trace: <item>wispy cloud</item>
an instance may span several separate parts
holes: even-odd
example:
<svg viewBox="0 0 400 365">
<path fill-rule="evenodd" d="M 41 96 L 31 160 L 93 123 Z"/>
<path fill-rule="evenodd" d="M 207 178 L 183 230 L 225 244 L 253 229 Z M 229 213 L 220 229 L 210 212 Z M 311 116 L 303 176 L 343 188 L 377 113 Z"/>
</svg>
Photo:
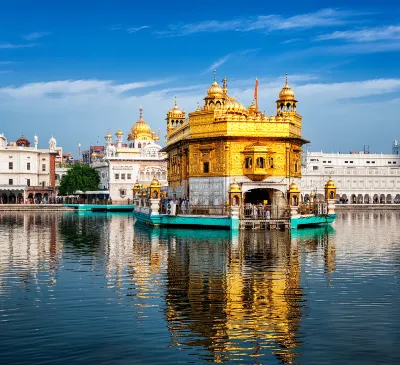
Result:
<svg viewBox="0 0 400 365">
<path fill-rule="evenodd" d="M 51 32 L 33 32 L 23 36 L 22 38 L 29 41 L 38 39 L 46 36 L 51 34 Z"/>
<path fill-rule="evenodd" d="M 202 74 L 205 74 L 216 69 L 221 66 L 228 61 L 228 60 L 232 55 L 233 54 L 229 54 L 219 59 L 213 63 L 208 68 L 204 70 Z"/>
<path fill-rule="evenodd" d="M 205 74 L 216 69 L 224 64 L 230 59 L 235 56 L 249 56 L 257 53 L 262 48 L 256 48 L 252 49 L 247 49 L 240 51 L 230 53 L 221 58 L 217 60 L 202 72 L 202 74 Z"/>
<path fill-rule="evenodd" d="M 38 46 L 39 45 L 35 43 L 19 44 L 3 43 L 1 44 L 0 42 L 0 49 L 12 49 L 25 48 L 29 48 Z"/>
<path fill-rule="evenodd" d="M 170 25 L 168 30 L 156 32 L 159 36 L 173 36 L 186 35 L 205 32 L 240 31 L 240 32 L 257 31 L 268 32 L 280 30 L 299 29 L 306 29 L 318 27 L 325 27 L 341 25 L 355 21 L 358 16 L 363 14 L 351 11 L 326 8 L 315 12 L 295 15 L 286 17 L 281 15 L 274 14 L 257 16 L 258 17 L 237 18 L 223 21 L 215 20 L 205 21 L 196 23 L 182 24 L 176 24 Z"/>
<path fill-rule="evenodd" d="M 301 40 L 299 39 L 301 38 L 292 38 L 294 39 L 290 39 L 280 42 L 283 44 L 288 44 L 293 43 Z"/>
<path fill-rule="evenodd" d="M 150 28 L 151 27 L 147 25 L 143 25 L 145 26 L 141 26 L 136 28 L 135 27 L 126 29 L 127 32 L 130 33 L 134 33 L 144 29 Z"/>
<path fill-rule="evenodd" d="M 130 90 L 155 86 L 166 83 L 172 79 L 165 79 L 163 80 L 155 80 L 140 82 L 120 84 L 117 84 L 109 80 L 66 80 L 47 82 L 41 82 L 25 84 L 18 87 L 12 86 L 0 88 L 0 92 L 16 98 L 26 97 L 31 98 L 43 97 L 55 94 L 68 96 L 69 95 L 94 94 L 104 93 L 111 94 L 121 94 Z"/>
<path fill-rule="evenodd" d="M 0 66 L 9 65 L 14 63 L 15 62 L 9 61 L 0 61 Z"/>
<path fill-rule="evenodd" d="M 327 34 L 320 35 L 316 40 L 322 41 L 327 40 L 342 40 L 352 42 L 372 42 L 386 40 L 400 40 L 400 26 L 396 25 L 394 26 L 377 27 L 371 28 L 366 28 L 357 30 L 337 31 Z"/>
<path fill-rule="evenodd" d="M 125 28 L 127 27 L 120 25 L 122 24 L 114 24 L 109 27 L 109 30 L 116 31 L 120 30 L 125 31 L 129 33 L 135 33 L 142 30 L 150 28 L 150 26 L 149 25 L 145 25 L 137 27 L 133 27 Z"/>
</svg>

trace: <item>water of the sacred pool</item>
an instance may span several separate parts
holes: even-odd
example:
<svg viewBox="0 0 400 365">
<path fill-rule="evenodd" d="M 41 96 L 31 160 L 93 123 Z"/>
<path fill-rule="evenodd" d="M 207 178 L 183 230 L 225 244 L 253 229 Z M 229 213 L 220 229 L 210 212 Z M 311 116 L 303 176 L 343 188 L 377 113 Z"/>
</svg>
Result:
<svg viewBox="0 0 400 365">
<path fill-rule="evenodd" d="M 400 312 L 400 211 L 340 213 L 333 226 L 293 231 L 242 232 L 234 233 L 229 231 L 150 228 L 136 224 L 131 214 L 75 213 L 0 213 L 0 364 L 97 364 L 198 364 L 215 363 L 260 364 L 375 364 L 400 364 Z"/>
</svg>

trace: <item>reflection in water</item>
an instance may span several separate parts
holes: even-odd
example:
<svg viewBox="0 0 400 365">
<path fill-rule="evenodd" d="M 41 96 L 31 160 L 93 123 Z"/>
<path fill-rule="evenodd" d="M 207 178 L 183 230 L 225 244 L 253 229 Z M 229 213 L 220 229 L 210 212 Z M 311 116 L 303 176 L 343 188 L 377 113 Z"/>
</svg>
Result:
<svg viewBox="0 0 400 365">
<path fill-rule="evenodd" d="M 318 302 L 329 298 L 318 293 L 328 289 L 336 295 L 343 295 L 339 279 L 353 269 L 349 256 L 370 260 L 372 269 L 378 268 L 380 276 L 388 270 L 398 271 L 400 243 L 395 229 L 400 221 L 399 213 L 341 213 L 335 228 L 329 227 L 288 232 L 280 231 L 262 232 L 244 231 L 240 232 L 156 229 L 135 225 L 133 217 L 123 214 L 84 213 L 44 214 L 0 214 L 0 319 L 10 327 L 9 337 L 0 342 L 0 349 L 8 362 L 30 363 L 22 360 L 26 350 L 32 362 L 43 360 L 60 363 L 113 364 L 120 358 L 123 364 L 133 358 L 139 363 L 216 362 L 295 364 L 327 363 L 321 355 L 316 362 L 314 354 L 319 354 L 318 341 L 325 331 L 334 331 L 321 313 L 328 310 L 334 315 L 329 306 L 319 307 Z M 394 248 L 396 265 L 381 267 L 371 262 Z M 56 322 L 47 323 L 41 316 L 33 316 L 38 307 L 45 311 L 51 303 Z M 42 330 L 33 341 L 24 337 L 30 322 Z M 105 350 L 95 350 L 92 341 L 104 341 L 111 347 L 99 346 Z M 64 356 L 60 347 L 64 342 L 71 344 Z M 345 307 L 340 314 L 341 321 L 351 310 Z M 336 344 L 328 338 L 323 351 Z M 332 296 L 335 310 L 343 303 Z M 386 296 L 393 307 L 399 299 Z M 49 348 L 36 342 L 47 343 L 51 338 L 53 343 Z M 96 333 L 90 339 L 83 337 L 85 333 Z M 353 282 L 346 281 L 345 294 Z M 381 237 L 375 245 L 369 239 Z M 143 356 L 136 353 L 139 348 L 143 348 Z M 148 343 L 148 351 L 144 350 L 144 342 Z M 83 342 L 88 344 L 78 351 Z M 71 359 L 71 350 L 77 354 Z M 342 328 L 345 339 L 346 328 Z"/>
</svg>

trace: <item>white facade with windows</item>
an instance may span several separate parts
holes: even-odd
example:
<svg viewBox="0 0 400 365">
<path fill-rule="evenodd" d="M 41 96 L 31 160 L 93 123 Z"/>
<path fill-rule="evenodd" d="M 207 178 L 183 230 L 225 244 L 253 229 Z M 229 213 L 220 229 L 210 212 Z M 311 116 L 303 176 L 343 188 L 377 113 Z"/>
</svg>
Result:
<svg viewBox="0 0 400 365">
<path fill-rule="evenodd" d="M 52 149 L 56 145 L 49 145 L 49 149 L 38 149 L 38 138 L 34 136 L 34 146 L 30 147 L 30 142 L 23 136 L 15 142 L 8 143 L 7 139 L 4 134 L 0 134 L 0 203 L 21 203 L 25 202 L 27 198 L 34 199 L 40 196 L 40 200 L 44 199 L 46 194 L 46 198 L 50 198 L 52 194 L 54 186 L 54 178 L 55 158 L 56 152 Z"/>
<path fill-rule="evenodd" d="M 363 153 L 339 154 L 341 153 L 332 154 L 320 152 L 305 152 L 300 188 L 302 192 L 303 198 L 311 194 L 319 196 L 324 195 L 324 186 L 330 175 L 337 187 L 337 199 L 349 203 L 400 203 L 400 155 L 394 154 L 375 154 Z"/>
</svg>

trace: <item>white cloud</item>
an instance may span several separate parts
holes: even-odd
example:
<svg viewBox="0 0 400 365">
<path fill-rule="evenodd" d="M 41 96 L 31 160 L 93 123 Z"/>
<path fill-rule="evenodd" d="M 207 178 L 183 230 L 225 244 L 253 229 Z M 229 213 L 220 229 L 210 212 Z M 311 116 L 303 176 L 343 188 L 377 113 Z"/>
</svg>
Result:
<svg viewBox="0 0 400 365">
<path fill-rule="evenodd" d="M 29 41 L 38 39 L 46 36 L 51 34 L 51 32 L 33 32 L 23 36 L 22 38 Z"/>
<path fill-rule="evenodd" d="M 131 28 L 128 28 L 126 31 L 129 33 L 134 33 L 144 29 L 150 28 L 151 27 L 147 25 L 143 25 L 145 26 L 142 26 L 134 28 L 135 27 Z"/>
<path fill-rule="evenodd" d="M 67 80 L 48 82 L 41 82 L 26 84 L 19 87 L 14 87 L 12 86 L 0 88 L 0 93 L 8 95 L 15 98 L 39 98 L 49 96 L 56 94 L 67 96 L 70 95 L 95 94 L 103 93 L 114 94 L 120 94 L 130 90 L 155 86 L 168 82 L 169 78 L 164 80 L 159 80 L 121 84 L 116 84 L 109 80 Z"/>
<path fill-rule="evenodd" d="M 216 69 L 220 66 L 221 66 L 228 61 L 228 60 L 231 56 L 231 54 L 229 54 L 221 58 L 216 61 L 210 66 L 205 70 L 204 70 L 203 74 L 205 74 Z"/>
<path fill-rule="evenodd" d="M 29 48 L 34 47 L 39 45 L 34 43 L 20 44 L 4 43 L 0 43 L 0 49 L 12 49 L 25 48 Z"/>
<path fill-rule="evenodd" d="M 353 42 L 372 42 L 386 40 L 400 40 L 400 26 L 388 26 L 382 27 L 366 28 L 357 30 L 337 31 L 327 34 L 321 35 L 316 39 L 320 41 L 327 40 L 341 40 Z"/>
<path fill-rule="evenodd" d="M 326 27 L 345 24 L 356 21 L 354 19 L 362 13 L 327 8 L 319 10 L 315 12 L 284 17 L 286 16 L 273 14 L 254 17 L 238 18 L 222 21 L 216 20 L 212 20 L 195 23 L 182 24 L 176 24 L 170 25 L 168 30 L 156 32 L 157 34 L 165 36 L 170 36 L 187 35 L 196 33 L 207 32 L 238 31 L 244 32 L 253 31 L 262 31 L 267 32 L 271 31 L 295 29 L 306 29 L 318 27 Z"/>
<path fill-rule="evenodd" d="M 73 152 L 79 142 L 85 148 L 91 143 L 103 143 L 102 137 L 109 129 L 113 132 L 120 128 L 125 132 L 137 121 L 139 105 L 144 105 L 144 119 L 156 130 L 160 129 L 165 135 L 165 114 L 173 105 L 173 96 L 177 94 L 179 106 L 189 111 L 195 110 L 197 101 L 202 101 L 210 83 L 199 85 L 188 79 L 186 85 L 176 86 L 165 84 L 165 87 L 155 88 L 157 83 L 162 84 L 167 80 L 124 83 L 118 83 L 108 80 L 60 80 L 60 81 L 26 84 L 21 86 L 0 88 L 0 120 L 4 121 L 8 129 L 4 131 L 9 139 L 18 138 L 21 129 L 29 136 L 37 132 L 42 141 L 47 140 L 53 132 L 60 145 Z M 392 102 L 400 91 L 400 79 L 377 79 L 346 82 L 326 83 L 316 80 L 314 75 L 289 75 L 289 83 L 294 90 L 298 101 L 298 112 L 303 115 L 303 137 L 312 140 L 312 149 L 337 150 L 353 150 L 364 144 L 373 144 L 374 149 L 389 151 L 393 136 L 398 132 L 398 116 L 400 112 L 400 104 Z M 284 76 L 276 77 L 260 76 L 259 81 L 260 108 L 269 115 L 276 112 L 275 100 L 284 83 Z M 228 81 L 229 93 L 246 105 L 250 104 L 253 97 L 255 79 Z M 124 92 L 134 89 L 142 91 L 128 97 Z M 53 96 L 60 93 L 60 97 Z"/>
</svg>

